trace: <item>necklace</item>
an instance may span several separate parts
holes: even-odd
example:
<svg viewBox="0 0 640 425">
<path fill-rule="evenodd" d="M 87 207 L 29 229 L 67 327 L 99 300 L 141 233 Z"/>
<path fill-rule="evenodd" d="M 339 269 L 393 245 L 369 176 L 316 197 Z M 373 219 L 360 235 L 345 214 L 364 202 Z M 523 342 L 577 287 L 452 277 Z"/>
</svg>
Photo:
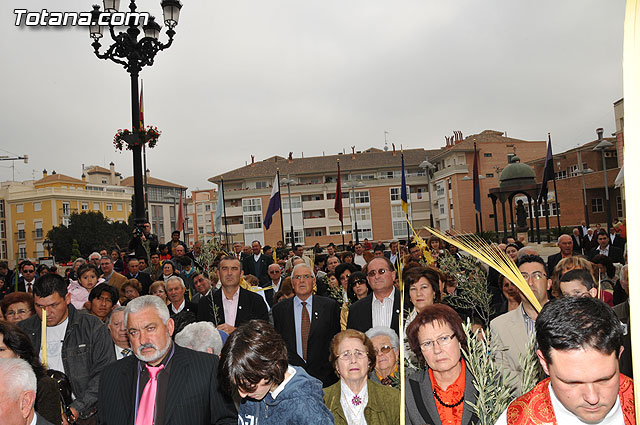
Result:
<svg viewBox="0 0 640 425">
<path fill-rule="evenodd" d="M 464 395 L 462 396 L 460 400 L 453 404 L 448 404 L 442 401 L 438 395 L 435 389 L 433 390 L 433 394 L 436 399 L 439 403 L 445 407 L 452 408 L 456 407 L 461 404 L 464 400 Z"/>
<path fill-rule="evenodd" d="M 356 395 L 352 398 L 351 402 L 354 406 L 358 406 L 362 403 L 362 399 L 357 395 Z"/>
</svg>

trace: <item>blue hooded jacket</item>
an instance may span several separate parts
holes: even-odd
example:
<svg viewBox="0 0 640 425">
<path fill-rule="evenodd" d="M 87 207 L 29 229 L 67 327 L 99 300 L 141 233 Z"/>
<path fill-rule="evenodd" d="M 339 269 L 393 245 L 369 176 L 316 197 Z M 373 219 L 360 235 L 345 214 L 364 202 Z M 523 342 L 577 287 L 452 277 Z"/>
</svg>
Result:
<svg viewBox="0 0 640 425">
<path fill-rule="evenodd" d="M 270 392 L 260 401 L 246 399 L 241 402 L 238 411 L 238 425 L 312 425 L 334 425 L 334 417 L 324 404 L 322 385 L 321 381 L 308 375 L 302 368 L 293 366 L 296 372 L 292 379 L 287 383 L 282 391 L 274 399 Z"/>
</svg>

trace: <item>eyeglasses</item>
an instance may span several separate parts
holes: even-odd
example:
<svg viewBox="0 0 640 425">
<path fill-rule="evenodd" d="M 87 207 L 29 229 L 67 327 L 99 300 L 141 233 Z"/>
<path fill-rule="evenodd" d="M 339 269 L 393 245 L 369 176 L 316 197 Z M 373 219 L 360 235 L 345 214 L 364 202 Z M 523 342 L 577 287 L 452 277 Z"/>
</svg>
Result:
<svg viewBox="0 0 640 425">
<path fill-rule="evenodd" d="M 298 280 L 298 281 L 304 279 L 309 279 L 313 278 L 313 275 L 307 274 L 301 274 L 303 275 L 299 275 L 293 276 L 293 279 Z"/>
<path fill-rule="evenodd" d="M 367 357 L 367 352 L 362 351 L 358 350 L 354 350 L 352 351 L 346 351 L 338 355 L 338 359 L 345 361 L 350 360 L 352 356 L 356 356 L 354 357 L 359 360 L 363 359 Z"/>
<path fill-rule="evenodd" d="M 529 281 L 530 278 L 532 278 L 534 282 L 539 282 L 546 279 L 547 277 L 548 276 L 541 272 L 534 272 L 531 274 L 525 273 L 527 272 L 522 272 L 521 274 L 526 281 Z"/>
<path fill-rule="evenodd" d="M 280 273 L 280 270 L 272 270 L 267 273 L 271 274 Z"/>
<path fill-rule="evenodd" d="M 386 354 L 390 352 L 394 347 L 387 345 L 385 345 L 375 349 L 376 355 L 381 354 Z"/>
<path fill-rule="evenodd" d="M 368 278 L 369 277 L 373 277 L 377 275 L 375 274 L 383 275 L 388 272 L 390 272 L 390 270 L 381 268 L 382 269 L 374 270 L 376 269 L 370 270 L 367 273 Z"/>
<path fill-rule="evenodd" d="M 7 311 L 5 315 L 8 317 L 11 317 L 19 315 L 21 316 L 26 314 L 29 312 L 25 309 L 19 309 L 17 310 L 13 310 Z"/>
<path fill-rule="evenodd" d="M 352 286 L 365 285 L 366 285 L 367 282 L 365 280 L 359 279 L 361 280 L 357 280 L 353 282 Z"/>
<path fill-rule="evenodd" d="M 420 345 L 422 349 L 427 350 L 432 348 L 435 346 L 434 344 L 436 341 L 439 347 L 443 347 L 451 343 L 452 339 L 455 337 L 455 333 L 450 335 L 444 335 L 438 338 L 434 341 L 430 340 L 427 340 L 419 344 Z"/>
</svg>

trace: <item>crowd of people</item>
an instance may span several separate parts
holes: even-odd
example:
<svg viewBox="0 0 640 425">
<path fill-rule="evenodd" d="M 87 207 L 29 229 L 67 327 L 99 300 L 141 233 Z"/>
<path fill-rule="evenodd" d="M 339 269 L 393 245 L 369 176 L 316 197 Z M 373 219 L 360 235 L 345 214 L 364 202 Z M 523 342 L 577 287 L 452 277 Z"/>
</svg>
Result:
<svg viewBox="0 0 640 425">
<path fill-rule="evenodd" d="M 466 254 L 432 235 L 423 247 L 419 240 L 353 243 L 343 246 L 287 247 L 279 240 L 273 248 L 256 241 L 223 247 L 205 264 L 202 244 L 196 241 L 190 250 L 175 231 L 167 244 L 159 244 L 148 222 L 125 249 L 103 249 L 76 260 L 66 271 L 24 260 L 13 271 L 1 262 L 0 381 L 0 416 L 2 424 L 252 424 L 398 424 L 402 408 L 407 423 L 468 425 L 479 421 L 472 406 L 478 399 L 477 381 L 462 353 L 468 348 L 468 338 L 482 338 L 484 333 L 466 334 L 462 324 L 469 318 L 478 330 L 486 329 L 500 348 L 493 354 L 502 372 L 511 376 L 513 400 L 498 423 L 521 424 L 542 400 L 549 409 L 535 418 L 542 422 L 632 423 L 633 405 L 627 268 L 624 264 L 625 239 L 620 226 L 594 230 L 581 226 L 558 238 L 559 252 L 544 259 L 531 247 L 511 237 L 494 246 L 514 262 L 543 310 L 539 311 L 514 283 L 492 268 L 481 268 L 491 300 L 491 320 L 486 323 L 451 301 L 459 294 L 458 277 L 447 272 L 446 261 L 461 261 Z M 534 350 L 547 377 L 530 391 L 522 387 L 522 358 Z M 400 400 L 400 385 L 405 385 L 405 400 Z M 535 334 L 535 349 L 528 343 Z"/>
</svg>

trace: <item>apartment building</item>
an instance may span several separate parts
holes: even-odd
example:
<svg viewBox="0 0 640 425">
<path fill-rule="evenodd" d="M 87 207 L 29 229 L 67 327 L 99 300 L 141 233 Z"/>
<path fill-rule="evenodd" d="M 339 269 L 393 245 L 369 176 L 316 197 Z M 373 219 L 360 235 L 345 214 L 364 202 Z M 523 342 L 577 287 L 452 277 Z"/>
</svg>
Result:
<svg viewBox="0 0 640 425">
<path fill-rule="evenodd" d="M 132 189 L 119 186 L 116 179 L 102 184 L 102 177 L 96 177 L 95 167 L 89 167 L 84 171 L 91 172 L 90 177 L 86 173 L 79 179 L 54 172 L 50 175 L 44 169 L 42 178 L 34 181 L 14 182 L 1 182 L 0 187 L 0 258 L 8 261 L 13 266 L 17 261 L 27 258 L 36 258 L 48 255 L 44 244 L 47 233 L 53 226 L 68 225 L 71 214 L 89 211 L 100 211 L 107 218 L 114 221 L 126 221 L 131 211 L 131 204 Z M 113 171 L 113 165 L 111 171 L 102 168 L 99 172 L 109 171 L 110 176 Z"/>
</svg>

